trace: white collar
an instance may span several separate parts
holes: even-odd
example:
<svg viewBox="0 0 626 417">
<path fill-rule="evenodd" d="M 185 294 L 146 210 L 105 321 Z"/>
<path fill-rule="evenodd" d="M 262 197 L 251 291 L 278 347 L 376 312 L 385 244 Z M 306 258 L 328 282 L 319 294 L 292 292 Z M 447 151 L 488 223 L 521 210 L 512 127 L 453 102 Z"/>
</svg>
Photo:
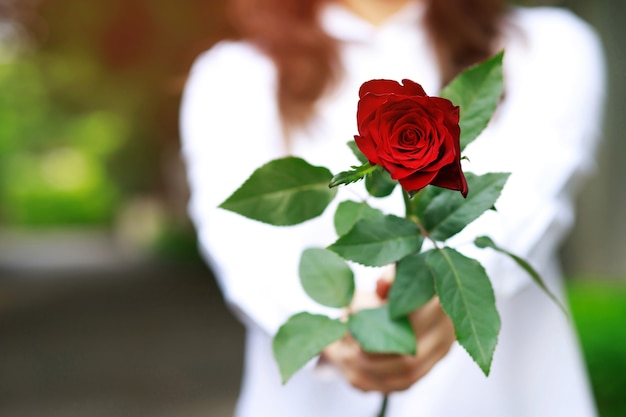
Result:
<svg viewBox="0 0 626 417">
<path fill-rule="evenodd" d="M 390 27 L 401 27 L 403 26 L 415 29 L 423 17 L 425 10 L 425 2 L 412 1 L 392 16 L 379 26 L 374 25 L 357 15 L 338 2 L 330 1 L 323 6 L 320 17 L 322 27 L 330 36 L 343 41 L 366 42 L 383 30 Z"/>
</svg>

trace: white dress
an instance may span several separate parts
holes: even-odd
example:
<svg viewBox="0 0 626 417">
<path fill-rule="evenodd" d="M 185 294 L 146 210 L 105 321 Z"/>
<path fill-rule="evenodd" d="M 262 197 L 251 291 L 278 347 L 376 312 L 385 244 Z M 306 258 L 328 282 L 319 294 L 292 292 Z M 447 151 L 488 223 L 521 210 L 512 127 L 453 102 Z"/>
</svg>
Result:
<svg viewBox="0 0 626 417">
<path fill-rule="evenodd" d="M 497 205 L 498 211 L 486 213 L 450 243 L 463 252 L 479 259 L 492 279 L 503 325 L 488 379 L 458 344 L 428 375 L 406 391 L 391 395 L 388 417 L 590 417 L 596 414 L 575 334 L 567 318 L 516 265 L 498 253 L 472 248 L 473 237 L 487 233 L 499 244 L 531 261 L 555 292 L 562 295 L 557 249 L 574 221 L 572 199 L 594 163 L 593 158 L 600 130 L 604 86 L 604 59 L 596 33 L 570 12 L 551 8 L 515 9 L 504 42 L 506 99 L 488 129 L 465 150 L 464 170 L 478 173 L 504 171 L 513 173 Z M 187 164 L 191 190 L 190 215 L 195 223 L 203 254 L 214 271 L 226 300 L 247 328 L 245 371 L 236 417 L 373 417 L 380 406 L 381 395 L 354 390 L 335 372 L 308 365 L 283 386 L 271 352 L 271 337 L 289 316 L 300 311 L 319 312 L 337 316 L 338 311 L 317 305 L 305 295 L 298 281 L 297 266 L 301 251 L 309 246 L 325 247 L 336 239 L 332 226 L 332 206 L 319 218 L 297 226 L 281 228 L 265 225 L 217 208 L 257 167 L 286 153 L 275 99 L 276 87 L 275 70 L 271 61 L 248 43 L 221 42 L 196 60 L 185 91 L 181 111 L 182 151 Z M 357 91 L 362 82 L 373 78 L 411 79 L 423 85 L 428 94 L 435 95 L 441 86 L 433 51 L 422 26 L 423 7 L 413 3 L 377 28 L 370 25 L 336 4 L 326 6 L 321 16 L 324 28 L 341 42 L 340 53 L 346 76 L 336 90 L 319 102 L 313 124 L 293 137 L 292 153 L 337 172 L 357 163 L 346 144 L 356 132 Z M 357 288 L 372 291 L 381 272 L 375 268 L 357 268 Z M 397 193 L 371 203 L 402 216 L 402 200 Z M 361 184 L 341 189 L 335 202 L 365 194 Z"/>
</svg>

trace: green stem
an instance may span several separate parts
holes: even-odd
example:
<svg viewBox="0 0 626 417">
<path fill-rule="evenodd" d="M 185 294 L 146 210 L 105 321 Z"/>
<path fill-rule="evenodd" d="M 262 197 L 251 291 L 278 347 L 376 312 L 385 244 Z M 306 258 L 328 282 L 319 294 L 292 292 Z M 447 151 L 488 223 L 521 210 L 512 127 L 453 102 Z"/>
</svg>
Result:
<svg viewBox="0 0 626 417">
<path fill-rule="evenodd" d="M 386 413 L 388 401 L 389 396 L 386 393 L 383 397 L 383 402 L 382 400 L 381 408 L 378 414 L 377 413 L 377 417 L 385 417 L 386 415 Z"/>
<path fill-rule="evenodd" d="M 414 213 L 414 208 L 411 202 L 411 199 L 407 191 L 403 189 L 402 192 L 403 199 L 405 207 L 405 217 L 408 219 L 415 221 L 419 221 L 415 212 Z"/>
<path fill-rule="evenodd" d="M 427 232 L 422 225 L 420 219 L 415 211 L 415 207 L 412 203 L 411 198 L 407 192 L 403 188 L 402 192 L 405 209 L 405 217 L 410 220 L 414 222 L 420 230 L 423 236 L 428 237 L 428 233 Z M 419 198 L 420 191 L 414 198 Z"/>
<path fill-rule="evenodd" d="M 433 243 L 434 247 L 438 248 L 437 241 L 431 238 L 429 233 L 423 226 L 419 217 L 415 211 L 415 206 L 412 202 L 412 200 L 408 193 L 404 190 L 402 190 L 402 193 L 405 206 L 405 217 L 409 220 L 413 221 L 416 225 L 420 231 L 422 235 Z M 418 199 L 423 191 L 424 190 L 420 190 L 413 198 L 413 200 Z"/>
<path fill-rule="evenodd" d="M 403 189 L 402 191 L 403 199 L 405 206 L 405 217 L 415 223 L 419 229 L 423 236 L 431 240 L 429 234 L 424 228 L 416 212 L 415 211 L 415 207 L 411 200 L 411 198 L 407 192 Z M 382 401 L 381 408 L 376 417 L 386 417 L 389 395 L 385 394 Z M 419 193 L 412 198 L 419 198 Z M 436 243 L 433 239 L 433 242 L 436 247 Z"/>
</svg>

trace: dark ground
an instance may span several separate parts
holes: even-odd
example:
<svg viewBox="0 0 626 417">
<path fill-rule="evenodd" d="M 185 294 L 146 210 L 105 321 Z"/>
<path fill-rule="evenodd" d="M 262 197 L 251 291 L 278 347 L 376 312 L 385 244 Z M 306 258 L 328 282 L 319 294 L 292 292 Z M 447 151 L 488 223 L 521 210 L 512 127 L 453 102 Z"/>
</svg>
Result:
<svg viewBox="0 0 626 417">
<path fill-rule="evenodd" d="M 221 296 L 209 271 L 199 262 L 180 265 L 139 265 L 98 270 L 14 271 L 0 270 L 0 417 L 171 417 L 226 417 L 231 415 L 240 377 L 243 336 L 243 329 L 225 308 Z"/>
<path fill-rule="evenodd" d="M 221 295 L 209 270 L 200 262 L 169 264 L 139 263 L 117 263 L 108 258 L 103 262 L 76 264 L 70 268 L 42 266 L 32 259 L 20 259 L 19 265 L 37 265 L 29 268 L 6 267 L 10 253 L 4 250 L 0 260 L 0 417 L 231 417 L 240 379 L 243 350 L 243 328 L 225 308 Z M 621 332 L 626 314 L 626 289 L 621 281 L 604 285 L 592 281 L 571 286 L 570 295 L 602 417 L 625 416 L 626 404 L 623 389 L 625 333 Z"/>
</svg>

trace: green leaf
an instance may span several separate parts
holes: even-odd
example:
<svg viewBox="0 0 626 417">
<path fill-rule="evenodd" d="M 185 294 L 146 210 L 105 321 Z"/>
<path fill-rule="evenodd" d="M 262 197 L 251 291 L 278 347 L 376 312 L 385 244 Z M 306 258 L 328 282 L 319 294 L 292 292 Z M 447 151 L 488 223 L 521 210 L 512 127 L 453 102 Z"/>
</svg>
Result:
<svg viewBox="0 0 626 417">
<path fill-rule="evenodd" d="M 378 308 L 362 310 L 350 316 L 349 321 L 349 328 L 351 333 L 354 338 L 360 345 L 364 351 L 372 353 L 381 353 L 416 354 L 416 339 L 409 320 L 405 317 L 395 320 L 390 317 L 387 306 L 382 306 Z"/>
<path fill-rule="evenodd" d="M 293 375 L 330 344 L 340 339 L 346 334 L 348 327 L 346 323 L 321 315 L 315 315 L 304 312 L 293 316 L 284 324 L 279 329 L 273 340 L 273 348 L 274 356 L 278 364 L 282 378 L 282 382 L 286 383 Z"/>
<path fill-rule="evenodd" d="M 463 198 L 460 193 L 436 187 L 428 187 L 417 203 L 416 213 L 421 220 L 423 228 L 429 232 L 431 238 L 442 241 L 456 234 L 486 211 L 492 208 L 499 196 L 509 176 L 509 173 L 490 173 L 479 176 L 466 172 L 466 177 L 469 190 L 467 198 Z"/>
<path fill-rule="evenodd" d="M 354 167 L 350 170 L 341 172 L 332 177 L 329 183 L 329 187 L 333 188 L 343 184 L 344 185 L 350 184 L 358 181 L 362 179 L 377 169 L 377 167 L 369 164 L 369 161 L 360 166 Z"/>
<path fill-rule="evenodd" d="M 427 261 L 432 270 L 435 277 L 437 292 L 443 308 L 454 324 L 457 339 L 483 371 L 485 375 L 489 374 L 494 352 L 497 342 L 501 322 L 495 303 L 495 296 L 489 279 L 484 269 L 476 260 L 468 258 L 453 249 L 447 248 L 430 250 Z"/>
<path fill-rule="evenodd" d="M 427 252 L 407 256 L 397 263 L 395 277 L 388 296 L 390 313 L 393 318 L 398 318 L 406 315 L 414 311 L 428 302 L 435 294 L 435 289 L 434 278 L 430 268 L 426 262 Z"/>
<path fill-rule="evenodd" d="M 502 64 L 504 52 L 500 53 L 480 64 L 467 69 L 450 82 L 441 92 L 441 96 L 450 100 L 455 105 L 460 106 L 461 149 L 463 149 L 481 133 L 488 124 L 503 94 L 503 83 Z"/>
<path fill-rule="evenodd" d="M 368 162 L 368 160 L 360 150 L 356 144 L 357 143 L 353 140 L 347 143 L 348 146 L 353 153 L 359 161 L 363 164 Z"/>
<path fill-rule="evenodd" d="M 415 224 L 406 219 L 391 215 L 378 218 L 360 219 L 348 232 L 327 248 L 344 258 L 368 266 L 381 266 L 393 263 L 412 253 L 419 251 L 423 241 L 423 237 Z"/>
<path fill-rule="evenodd" d="M 278 226 L 298 224 L 316 217 L 323 213 L 336 194 L 336 190 L 328 189 L 328 183 L 332 176 L 331 172 L 326 168 L 313 166 L 302 159 L 293 157 L 288 157 L 274 160 L 257 169 L 220 207 L 252 219 Z"/>
<path fill-rule="evenodd" d="M 306 293 L 315 301 L 325 306 L 337 308 L 347 307 L 353 299 L 355 285 L 354 280 L 354 275 L 348 264 L 336 254 L 325 249 L 313 248 L 304 250 L 300 258 L 299 269 L 299 274 L 301 283 Z"/>
<path fill-rule="evenodd" d="M 397 180 L 393 180 L 388 172 L 380 166 L 376 166 L 378 168 L 366 177 L 366 189 L 371 196 L 378 198 L 382 198 L 390 195 L 398 184 Z"/>
<path fill-rule="evenodd" d="M 358 220 L 368 218 L 366 219 L 371 219 L 385 216 L 380 210 L 371 207 L 365 202 L 356 202 L 347 200 L 339 204 L 335 213 L 334 220 L 334 225 L 338 236 L 344 235 L 346 233 L 351 229 Z"/>
<path fill-rule="evenodd" d="M 390 174 L 380 166 L 376 166 L 378 168 L 366 176 L 366 189 L 371 196 L 379 198 L 385 197 L 391 194 L 398 183 L 396 180 L 392 180 Z M 360 150 L 354 141 L 349 141 L 348 145 L 358 160 L 363 164 L 368 163 L 367 159 Z"/>
<path fill-rule="evenodd" d="M 566 307 L 562 303 L 549 289 L 539 274 L 527 261 L 516 255 L 496 245 L 490 237 L 486 236 L 482 236 L 477 238 L 476 238 L 474 242 L 477 247 L 482 248 L 486 248 L 488 247 L 496 251 L 504 254 L 508 256 L 530 275 L 535 282 L 545 293 L 549 298 L 553 300 L 569 319 L 569 314 Z"/>
</svg>

